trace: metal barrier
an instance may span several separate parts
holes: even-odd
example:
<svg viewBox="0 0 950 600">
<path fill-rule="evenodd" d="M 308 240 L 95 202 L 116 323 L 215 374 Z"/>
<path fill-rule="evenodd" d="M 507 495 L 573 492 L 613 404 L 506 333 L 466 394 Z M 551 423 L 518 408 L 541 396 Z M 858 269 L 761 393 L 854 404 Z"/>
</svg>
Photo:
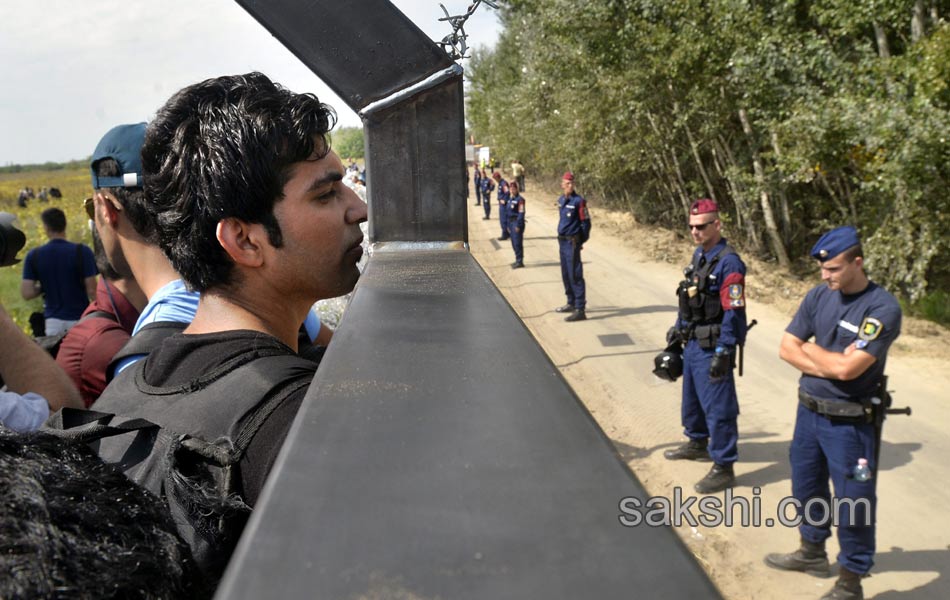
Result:
<svg viewBox="0 0 950 600">
<path fill-rule="evenodd" d="M 347 2 L 345 19 L 339 2 L 240 1 L 364 117 L 372 240 L 378 244 L 304 403 L 218 591 L 218 598 L 682 598 L 716 598 L 720 595 L 670 528 L 621 527 L 619 501 L 628 495 L 646 499 L 646 493 L 557 370 L 467 250 L 461 73 L 431 41 L 385 0 Z"/>
</svg>

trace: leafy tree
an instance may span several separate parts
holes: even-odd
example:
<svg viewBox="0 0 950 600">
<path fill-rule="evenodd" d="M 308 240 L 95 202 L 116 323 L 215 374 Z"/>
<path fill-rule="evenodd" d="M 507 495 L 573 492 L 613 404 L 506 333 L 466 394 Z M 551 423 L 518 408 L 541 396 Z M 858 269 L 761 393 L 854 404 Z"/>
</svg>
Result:
<svg viewBox="0 0 950 600">
<path fill-rule="evenodd" d="M 350 159 L 361 159 L 365 157 L 364 144 L 363 128 L 351 127 L 343 127 L 332 132 L 332 143 L 334 150 L 343 160 Z"/>
<path fill-rule="evenodd" d="M 730 238 L 751 251 L 784 263 L 803 256 L 819 234 L 831 227 L 849 222 L 861 228 L 873 277 L 913 302 L 930 292 L 950 289 L 950 267 L 936 258 L 950 251 L 950 236 L 946 236 L 950 161 L 950 27 L 942 20 L 950 11 L 947 0 L 510 0 L 501 11 L 503 31 L 494 50 L 477 50 L 468 68 L 467 117 L 471 131 L 502 158 L 521 158 L 537 175 L 554 174 L 570 167 L 583 177 L 585 191 L 604 202 L 632 211 L 640 221 L 679 226 L 690 201 L 699 196 L 715 197 L 729 223 Z"/>
</svg>

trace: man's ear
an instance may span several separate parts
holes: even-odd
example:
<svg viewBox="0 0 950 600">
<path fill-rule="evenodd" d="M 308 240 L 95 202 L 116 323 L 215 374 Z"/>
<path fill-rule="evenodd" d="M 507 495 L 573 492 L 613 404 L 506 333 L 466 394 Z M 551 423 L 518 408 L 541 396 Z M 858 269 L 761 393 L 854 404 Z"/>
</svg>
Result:
<svg viewBox="0 0 950 600">
<path fill-rule="evenodd" d="M 116 206 L 117 200 L 113 198 L 107 192 L 97 191 L 94 196 L 94 203 L 100 207 L 99 214 L 101 214 L 105 223 L 112 228 L 116 228 L 118 223 L 120 209 Z"/>
<path fill-rule="evenodd" d="M 218 222 L 216 229 L 216 237 L 219 243 L 225 251 L 236 264 L 251 267 L 258 267 L 262 265 L 264 257 L 263 253 L 266 234 L 263 225 L 250 223 L 234 218 L 226 218 Z"/>
</svg>

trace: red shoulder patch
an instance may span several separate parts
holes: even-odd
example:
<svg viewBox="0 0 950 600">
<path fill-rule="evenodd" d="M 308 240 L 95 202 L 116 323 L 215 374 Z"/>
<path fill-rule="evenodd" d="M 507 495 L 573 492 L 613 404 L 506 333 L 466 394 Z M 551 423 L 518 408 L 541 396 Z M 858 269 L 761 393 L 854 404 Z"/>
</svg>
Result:
<svg viewBox="0 0 950 600">
<path fill-rule="evenodd" d="M 731 273 L 726 276 L 721 286 L 720 293 L 720 300 L 723 310 L 732 310 L 744 308 L 746 304 L 744 294 L 744 276 L 739 273 Z"/>
</svg>

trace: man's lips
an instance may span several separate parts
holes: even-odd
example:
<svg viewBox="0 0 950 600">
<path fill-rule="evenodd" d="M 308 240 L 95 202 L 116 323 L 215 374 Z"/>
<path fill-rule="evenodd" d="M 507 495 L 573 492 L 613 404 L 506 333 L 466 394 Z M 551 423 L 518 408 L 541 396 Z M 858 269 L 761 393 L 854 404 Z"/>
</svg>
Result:
<svg viewBox="0 0 950 600">
<path fill-rule="evenodd" d="M 362 244 L 364 239 L 361 235 L 347 250 L 347 254 L 354 253 L 363 254 Z"/>
</svg>

